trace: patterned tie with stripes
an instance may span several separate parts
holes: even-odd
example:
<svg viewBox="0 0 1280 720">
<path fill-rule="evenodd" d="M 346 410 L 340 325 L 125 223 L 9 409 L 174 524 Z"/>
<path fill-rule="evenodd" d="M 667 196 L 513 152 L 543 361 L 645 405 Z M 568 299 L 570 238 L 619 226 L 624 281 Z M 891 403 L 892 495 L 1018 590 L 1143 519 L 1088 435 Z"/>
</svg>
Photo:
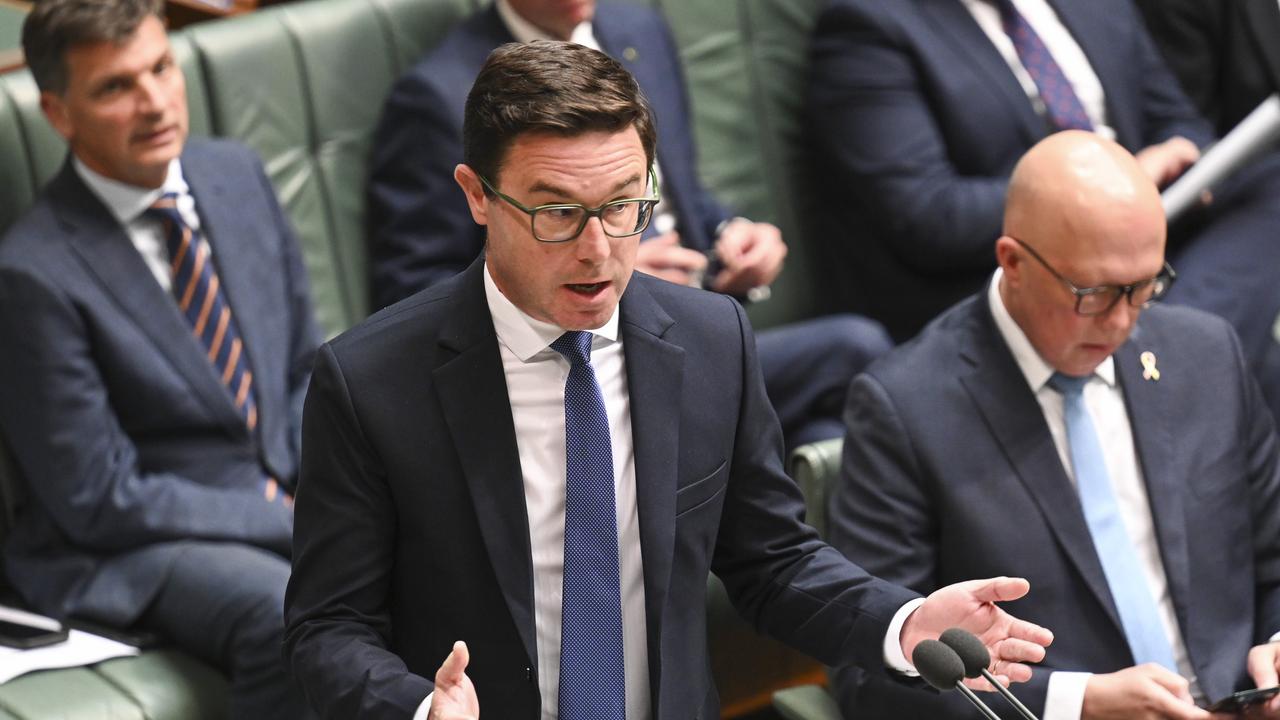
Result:
<svg viewBox="0 0 1280 720">
<path fill-rule="evenodd" d="M 205 349 L 207 356 L 232 396 L 235 405 L 251 431 L 256 428 L 258 418 L 253 389 L 253 377 L 241 338 L 229 305 L 221 288 L 207 242 L 187 224 L 178 210 L 176 193 L 166 193 L 145 212 L 146 216 L 161 222 L 171 262 L 171 289 L 181 312 L 191 325 L 193 333 Z"/>
</svg>

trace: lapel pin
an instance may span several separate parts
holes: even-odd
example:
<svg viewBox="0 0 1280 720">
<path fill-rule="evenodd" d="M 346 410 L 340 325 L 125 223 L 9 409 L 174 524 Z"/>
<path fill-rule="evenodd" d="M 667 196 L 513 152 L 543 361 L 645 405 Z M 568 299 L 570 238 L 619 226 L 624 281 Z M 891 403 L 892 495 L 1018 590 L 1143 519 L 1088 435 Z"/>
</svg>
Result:
<svg viewBox="0 0 1280 720">
<path fill-rule="evenodd" d="M 1150 381 L 1159 381 L 1160 377 L 1160 372 L 1157 368 L 1155 354 L 1149 351 L 1143 351 L 1140 356 L 1140 361 L 1143 367 L 1143 379 Z"/>
<path fill-rule="evenodd" d="M 626 47 L 623 52 L 624 59 L 630 62 L 634 62 L 638 57 L 638 51 L 633 47 Z"/>
</svg>

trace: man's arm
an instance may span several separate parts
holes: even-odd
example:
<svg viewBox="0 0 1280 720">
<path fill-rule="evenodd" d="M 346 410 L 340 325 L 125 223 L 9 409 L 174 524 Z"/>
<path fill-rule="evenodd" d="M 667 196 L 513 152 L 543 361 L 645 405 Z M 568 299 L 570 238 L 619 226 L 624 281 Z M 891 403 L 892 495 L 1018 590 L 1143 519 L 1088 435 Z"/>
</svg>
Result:
<svg viewBox="0 0 1280 720">
<path fill-rule="evenodd" d="M 485 231 L 473 222 L 462 192 L 453 177 L 455 166 L 462 161 L 461 127 L 450 115 L 451 105 L 421 73 L 415 71 L 397 82 L 388 100 L 371 148 L 367 217 L 370 247 L 371 294 L 378 309 L 461 272 L 482 252 Z"/>
<path fill-rule="evenodd" d="M 832 173 L 820 180 L 841 190 L 883 237 L 893 237 L 893 250 L 902 262 L 922 273 L 946 273 L 992 267 L 992 244 L 1000 233 L 1008 177 L 961 176 L 950 159 L 948 146 L 924 90 L 910 41 L 884 10 L 869 3 L 834 3 L 820 18 L 815 32 L 809 110 L 824 164 Z"/>
<path fill-rule="evenodd" d="M 72 543 L 108 553 L 151 543 L 188 538 L 242 541 L 288 555 L 293 517 L 281 498 L 266 499 L 267 480 L 252 456 L 220 465 L 222 477 L 200 482 L 170 473 L 142 473 L 137 448 L 126 434 L 112 406 L 113 397 L 97 363 L 87 319 L 56 285 L 34 272 L 9 268 L 0 271 L 0 375 L 11 380 L 0 384 L 0 421 L 31 491 Z"/>
<path fill-rule="evenodd" d="M 387 602 L 395 554 L 396 510 L 382 465 L 368 443 L 354 410 L 341 368 L 328 344 L 319 349 L 305 408 L 302 478 L 295 504 L 296 520 L 292 573 L 285 599 L 285 660 L 312 707 L 324 710 L 327 717 L 346 718 L 370 716 L 410 718 L 434 686 L 431 681 L 409 672 L 403 660 L 388 648 L 391 622 Z"/>
</svg>

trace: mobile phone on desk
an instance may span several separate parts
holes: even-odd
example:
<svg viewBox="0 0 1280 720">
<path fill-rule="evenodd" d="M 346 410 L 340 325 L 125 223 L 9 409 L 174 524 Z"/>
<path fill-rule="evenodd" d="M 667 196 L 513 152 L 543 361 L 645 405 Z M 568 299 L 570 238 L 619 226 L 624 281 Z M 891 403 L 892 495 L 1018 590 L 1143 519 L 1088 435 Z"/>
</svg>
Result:
<svg viewBox="0 0 1280 720">
<path fill-rule="evenodd" d="M 55 644 L 65 641 L 68 636 L 67 628 L 58 623 L 55 627 L 44 627 L 6 620 L 0 620 L 0 646 L 21 649 L 31 649 Z"/>
<path fill-rule="evenodd" d="M 1250 706 L 1265 702 L 1280 692 L 1280 686 L 1273 687 L 1262 688 L 1240 691 L 1219 700 L 1207 708 L 1208 711 L 1218 713 L 1240 713 Z"/>
</svg>

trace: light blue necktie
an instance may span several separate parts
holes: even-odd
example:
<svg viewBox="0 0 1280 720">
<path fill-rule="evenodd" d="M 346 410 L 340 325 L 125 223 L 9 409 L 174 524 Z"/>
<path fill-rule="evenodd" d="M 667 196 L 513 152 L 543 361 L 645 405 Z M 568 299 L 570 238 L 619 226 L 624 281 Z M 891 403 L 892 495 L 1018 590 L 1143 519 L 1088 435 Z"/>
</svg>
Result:
<svg viewBox="0 0 1280 720">
<path fill-rule="evenodd" d="M 625 684 L 616 511 L 611 445 L 607 414 L 590 359 L 591 333 L 570 330 L 550 345 L 572 364 L 565 387 L 566 460 L 567 458 L 561 656 L 560 665 L 559 716 L 561 720 L 625 720 Z"/>
<path fill-rule="evenodd" d="M 1127 534 L 1116 498 L 1112 489 L 1102 450 L 1090 415 L 1084 403 L 1083 390 L 1090 376 L 1076 377 L 1055 373 L 1048 384 L 1063 395 L 1065 421 L 1072 465 L 1086 520 L 1136 665 L 1153 661 L 1177 673 L 1172 647 L 1161 623 L 1157 606 L 1147 583 L 1137 554 Z"/>
</svg>

